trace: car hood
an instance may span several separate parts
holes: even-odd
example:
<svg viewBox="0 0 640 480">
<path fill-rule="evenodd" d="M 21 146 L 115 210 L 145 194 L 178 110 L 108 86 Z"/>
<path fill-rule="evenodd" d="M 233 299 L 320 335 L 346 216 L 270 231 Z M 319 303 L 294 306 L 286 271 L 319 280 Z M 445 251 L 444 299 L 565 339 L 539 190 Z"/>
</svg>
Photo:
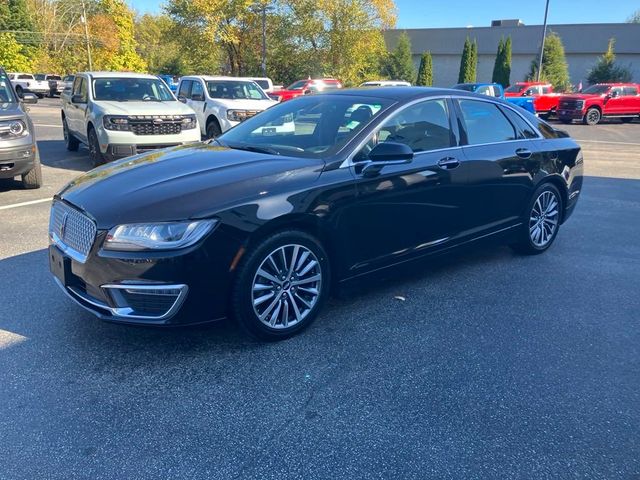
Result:
<svg viewBox="0 0 640 480">
<path fill-rule="evenodd" d="M 0 120 L 4 120 L 16 118 L 25 116 L 25 113 L 19 103 L 0 103 Z"/>
<path fill-rule="evenodd" d="M 88 172 L 69 183 L 57 196 L 84 210 L 94 217 L 100 229 L 107 229 L 122 223 L 157 222 L 210 217 L 228 208 L 250 202 L 267 194 L 276 195 L 281 192 L 304 188 L 317 179 L 325 164 L 322 160 L 297 158 L 230 149 L 205 143 L 198 143 L 142 154 L 111 163 Z"/>
<path fill-rule="evenodd" d="M 270 99 L 255 100 L 257 99 L 214 99 L 215 102 L 222 105 L 228 109 L 251 110 L 256 110 L 261 111 L 266 109 L 278 103 L 274 100 Z"/>
<path fill-rule="evenodd" d="M 95 104 L 109 114 L 134 115 L 179 115 L 194 114 L 192 108 L 178 101 L 161 102 L 149 101 L 128 101 L 124 102 L 112 101 L 94 101 Z"/>
</svg>

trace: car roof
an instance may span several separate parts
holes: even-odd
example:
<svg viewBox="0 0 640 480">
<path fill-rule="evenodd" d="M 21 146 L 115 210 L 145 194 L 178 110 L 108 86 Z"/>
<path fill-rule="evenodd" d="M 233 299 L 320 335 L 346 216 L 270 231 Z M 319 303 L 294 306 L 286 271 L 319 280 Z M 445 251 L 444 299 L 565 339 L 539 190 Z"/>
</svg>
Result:
<svg viewBox="0 0 640 480">
<path fill-rule="evenodd" d="M 466 92 L 462 90 L 449 89 L 445 88 L 406 86 L 388 86 L 386 87 L 374 87 L 363 89 L 355 89 L 351 88 L 347 89 L 333 90 L 331 92 L 323 93 L 325 95 L 335 95 L 340 96 L 347 95 L 375 97 L 394 100 L 407 101 L 416 98 L 449 95 L 468 95 L 475 98 L 479 97 L 471 92 Z"/>
<path fill-rule="evenodd" d="M 227 81 L 245 81 L 249 82 L 254 80 L 253 78 L 245 77 L 220 76 L 202 75 L 189 75 L 187 76 L 183 76 L 180 80 L 196 79 L 200 79 L 206 81 L 224 80 Z"/>
<path fill-rule="evenodd" d="M 88 71 L 84 72 L 78 72 L 77 76 L 81 74 L 89 75 L 93 78 L 140 78 L 157 79 L 157 76 L 148 74 L 137 73 L 133 72 L 121 72 L 99 71 Z"/>
</svg>

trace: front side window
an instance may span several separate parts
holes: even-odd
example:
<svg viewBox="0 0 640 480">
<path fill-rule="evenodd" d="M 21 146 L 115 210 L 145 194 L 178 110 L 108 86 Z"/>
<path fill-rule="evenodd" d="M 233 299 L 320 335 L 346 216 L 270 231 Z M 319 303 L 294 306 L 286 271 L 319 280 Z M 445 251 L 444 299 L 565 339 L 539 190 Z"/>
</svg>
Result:
<svg viewBox="0 0 640 480">
<path fill-rule="evenodd" d="M 435 99 L 422 102 L 406 108 L 385 122 L 379 130 L 374 143 L 387 142 L 405 143 L 415 152 L 421 152 L 446 148 L 453 146 L 453 136 L 451 131 L 448 108 L 445 99 Z"/>
<path fill-rule="evenodd" d="M 161 79 L 155 78 L 97 78 L 93 80 L 94 99 L 97 101 L 116 101 L 120 102 L 133 101 L 154 101 L 158 102 L 169 101 L 174 101 L 174 98 L 167 86 Z"/>
<path fill-rule="evenodd" d="M 204 89 L 202 83 L 199 81 L 194 81 L 193 84 L 191 91 L 191 99 L 200 99 L 204 102 Z"/>
<path fill-rule="evenodd" d="M 613 96 L 621 96 L 623 92 L 623 89 L 620 87 L 614 87 L 613 89 L 612 87 L 610 94 Z"/>
<path fill-rule="evenodd" d="M 85 102 L 87 101 L 87 94 L 86 81 L 84 77 L 76 77 L 74 81 L 72 94 L 74 96 L 78 95 L 81 96 L 82 101 Z"/>
<path fill-rule="evenodd" d="M 467 141 L 469 145 L 485 144 L 516 140 L 518 137 L 516 130 L 506 117 L 494 103 L 475 100 L 458 100 L 467 137 Z"/>
<path fill-rule="evenodd" d="M 207 89 L 211 98 L 218 99 L 250 99 L 259 100 L 268 99 L 264 92 L 253 82 L 245 81 L 223 80 L 217 80 L 213 81 L 207 81 Z"/>
<path fill-rule="evenodd" d="M 219 139 L 220 143 L 234 148 L 261 149 L 280 155 L 291 155 L 312 158 L 320 158 L 336 153 L 351 139 L 391 104 L 391 100 L 366 97 L 321 95 L 323 96 L 306 96 L 276 105 L 245 121 L 223 134 Z"/>
<path fill-rule="evenodd" d="M 516 84 L 509 87 L 504 91 L 507 93 L 521 93 L 526 87 L 526 85 L 520 85 Z"/>
</svg>

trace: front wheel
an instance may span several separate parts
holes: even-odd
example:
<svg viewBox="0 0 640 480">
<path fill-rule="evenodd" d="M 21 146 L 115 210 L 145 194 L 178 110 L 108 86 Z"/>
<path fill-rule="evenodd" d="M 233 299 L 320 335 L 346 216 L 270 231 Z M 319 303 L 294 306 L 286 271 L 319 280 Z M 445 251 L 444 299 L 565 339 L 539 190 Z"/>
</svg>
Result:
<svg viewBox="0 0 640 480">
<path fill-rule="evenodd" d="M 42 185 L 42 169 L 39 154 L 36 154 L 36 156 L 33 169 L 28 172 L 21 177 L 23 188 L 28 189 L 39 189 Z"/>
<path fill-rule="evenodd" d="M 313 322 L 328 294 L 330 283 L 330 269 L 327 255 L 319 241 L 309 234 L 299 231 L 284 231 L 268 237 L 247 252 L 238 270 L 232 296 L 231 306 L 234 317 L 248 333 L 262 340 L 273 341 L 284 339 L 302 331 Z"/>
<path fill-rule="evenodd" d="M 222 133 L 220 126 L 217 121 L 218 120 L 211 120 L 207 123 L 206 130 L 206 139 L 214 139 L 221 135 Z"/>
<path fill-rule="evenodd" d="M 96 133 L 95 129 L 91 128 L 88 133 L 88 145 L 91 162 L 93 167 L 97 167 L 104 164 L 106 160 L 100 149 L 99 141 Z"/>
<path fill-rule="evenodd" d="M 600 122 L 601 118 L 601 113 L 599 109 L 594 107 L 588 109 L 583 120 L 586 125 L 590 125 L 591 126 L 596 125 Z"/>
<path fill-rule="evenodd" d="M 547 250 L 553 243 L 557 235 L 560 224 L 563 205 L 562 198 L 558 189 L 553 184 L 547 183 L 540 186 L 535 192 L 529 205 L 527 217 L 518 233 L 519 238 L 517 243 L 513 244 L 512 248 L 519 253 L 530 255 L 539 254 Z"/>
</svg>

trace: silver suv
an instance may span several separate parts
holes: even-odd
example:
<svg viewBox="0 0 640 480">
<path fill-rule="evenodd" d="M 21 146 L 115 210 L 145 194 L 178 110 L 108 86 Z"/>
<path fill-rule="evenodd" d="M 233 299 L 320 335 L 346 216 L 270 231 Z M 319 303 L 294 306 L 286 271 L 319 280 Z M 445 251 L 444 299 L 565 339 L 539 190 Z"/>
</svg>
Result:
<svg viewBox="0 0 640 480">
<path fill-rule="evenodd" d="M 0 179 L 11 179 L 20 175 L 24 188 L 32 189 L 41 187 L 42 181 L 41 165 L 35 138 L 34 127 L 23 105 L 37 103 L 37 96 L 32 93 L 24 93 L 21 99 L 17 96 L 5 71 L 0 66 Z"/>
</svg>

